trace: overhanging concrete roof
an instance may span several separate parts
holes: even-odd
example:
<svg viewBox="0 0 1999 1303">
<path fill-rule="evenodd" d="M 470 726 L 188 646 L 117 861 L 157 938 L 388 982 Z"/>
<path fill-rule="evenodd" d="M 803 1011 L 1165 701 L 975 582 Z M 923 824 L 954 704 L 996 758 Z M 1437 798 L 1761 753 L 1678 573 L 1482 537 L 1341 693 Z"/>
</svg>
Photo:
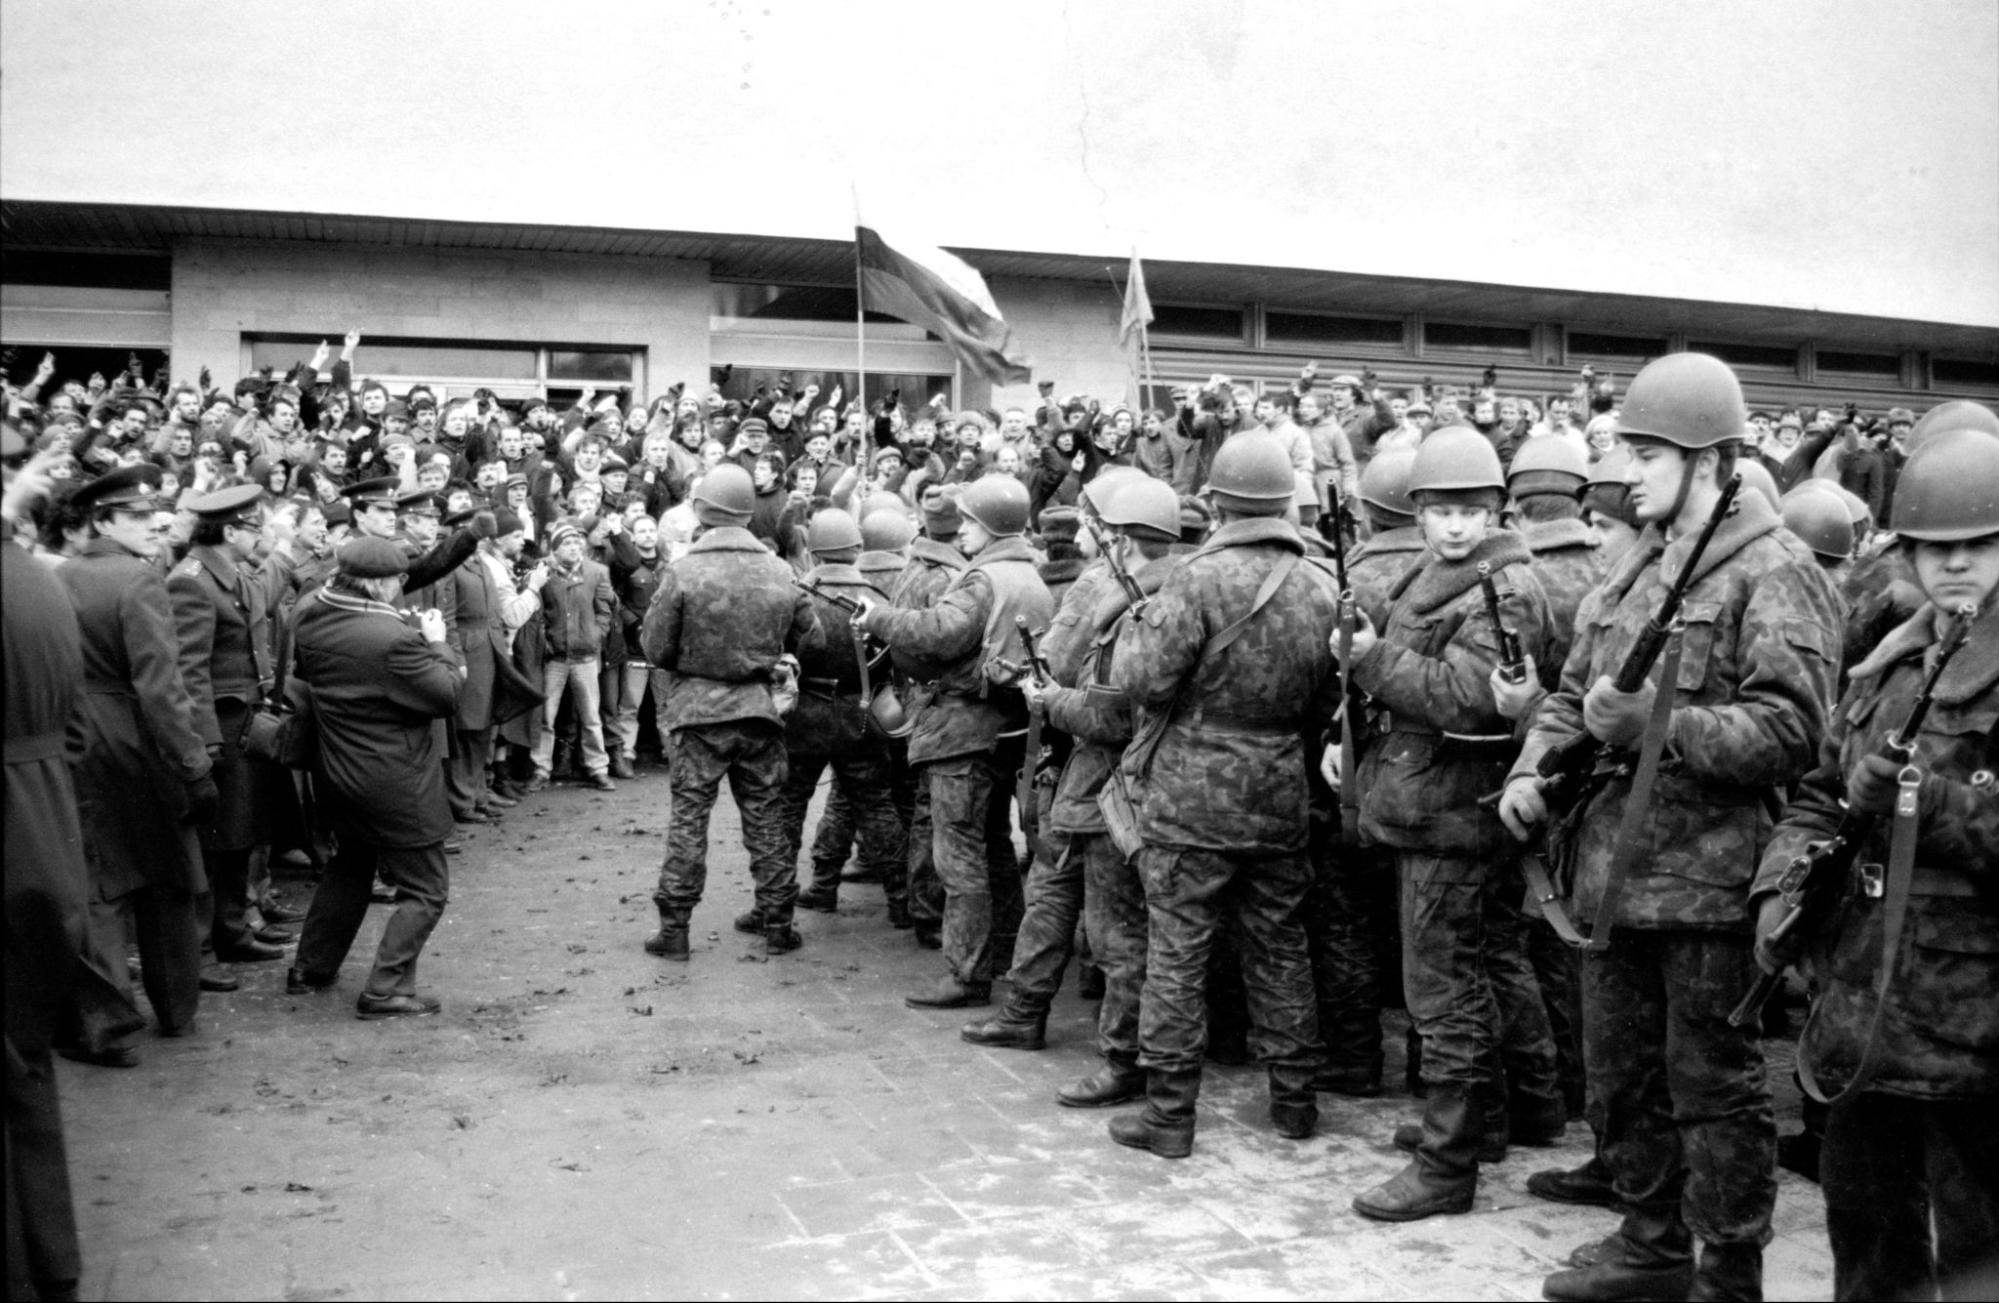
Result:
<svg viewBox="0 0 1999 1303">
<path fill-rule="evenodd" d="M 1154 300 L 1214 303 L 1260 302 L 1277 308 L 1397 316 L 1420 311 L 1433 319 L 1527 325 L 1535 321 L 1789 347 L 1810 339 L 1823 348 L 1875 351 L 1920 350 L 1977 360 L 1999 361 L 1999 329 L 1752 305 L 1453 281 L 1414 279 L 1244 264 L 1188 263 L 1147 259 L 1144 270 Z M 298 241 L 424 248 L 706 260 L 717 279 L 836 285 L 852 283 L 852 244 L 842 241 L 599 227 L 464 222 L 372 216 L 0 199 L 0 231 L 11 248 L 166 254 L 180 241 L 197 239 Z M 1124 272 L 1123 256 L 953 249 L 984 274 L 1104 283 L 1108 271 Z"/>
</svg>

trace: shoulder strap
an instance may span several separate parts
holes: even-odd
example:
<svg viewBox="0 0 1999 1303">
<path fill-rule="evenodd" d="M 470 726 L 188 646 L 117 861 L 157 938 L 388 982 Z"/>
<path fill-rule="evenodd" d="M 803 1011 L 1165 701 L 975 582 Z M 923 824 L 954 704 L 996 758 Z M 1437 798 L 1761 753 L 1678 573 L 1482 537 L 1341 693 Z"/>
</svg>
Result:
<svg viewBox="0 0 1999 1303">
<path fill-rule="evenodd" d="M 1255 594 L 1252 604 L 1243 616 L 1209 638 L 1200 653 L 1200 661 L 1205 662 L 1227 648 L 1240 638 L 1249 623 L 1272 599 L 1299 559 L 1298 554 L 1286 552 L 1273 568 Z"/>
</svg>

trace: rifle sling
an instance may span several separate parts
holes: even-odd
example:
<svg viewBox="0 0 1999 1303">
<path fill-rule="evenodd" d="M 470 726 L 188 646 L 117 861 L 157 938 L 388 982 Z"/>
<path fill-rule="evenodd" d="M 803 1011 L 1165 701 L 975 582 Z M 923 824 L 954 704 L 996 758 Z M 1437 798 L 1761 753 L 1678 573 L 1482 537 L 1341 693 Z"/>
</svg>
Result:
<svg viewBox="0 0 1999 1303">
<path fill-rule="evenodd" d="M 1523 871 L 1531 895 L 1541 904 L 1542 913 L 1566 944 L 1599 953 L 1608 949 L 1616 913 L 1626 883 L 1640 856 L 1640 838 L 1646 829 L 1671 712 L 1676 697 L 1682 638 L 1676 627 L 1666 645 L 1652 709 L 1641 746 L 1640 755 L 1613 844 L 1612 858 L 1588 937 L 1581 935 L 1556 895 L 1546 867 L 1537 853 L 1531 853 L 1523 860 Z"/>
<path fill-rule="evenodd" d="M 1832 1106 L 1866 1089 L 1880 1066 L 1884 1021 L 1897 970 L 1908 905 L 1916 872 L 1914 860 L 1921 826 L 1913 787 L 1900 790 L 1890 833 L 1890 850 L 1885 872 L 1882 915 L 1882 949 L 1875 984 L 1875 999 L 1859 1061 L 1844 1088 L 1829 1096 L 1821 1086 L 1806 1047 L 1810 1040 L 1811 1022 L 1815 1021 L 1826 1002 L 1815 1001 L 1805 1032 L 1801 1037 L 1796 1065 L 1801 1085 L 1814 1100 Z"/>
</svg>

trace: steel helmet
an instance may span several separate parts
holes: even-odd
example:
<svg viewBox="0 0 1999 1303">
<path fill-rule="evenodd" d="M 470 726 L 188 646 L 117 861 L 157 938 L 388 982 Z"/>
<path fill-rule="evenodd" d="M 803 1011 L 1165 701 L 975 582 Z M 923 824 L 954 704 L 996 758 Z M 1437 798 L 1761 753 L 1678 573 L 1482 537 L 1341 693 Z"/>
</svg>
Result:
<svg viewBox="0 0 1999 1303">
<path fill-rule="evenodd" d="M 900 552 L 912 541 L 916 533 L 916 526 L 906 513 L 897 508 L 870 511 L 859 524 L 863 548 L 870 551 Z"/>
<path fill-rule="evenodd" d="M 1736 469 L 1741 477 L 1744 488 L 1757 490 L 1767 499 L 1772 507 L 1781 509 L 1781 496 L 1777 483 L 1768 469 L 1756 458 L 1745 457 L 1738 459 Z"/>
<path fill-rule="evenodd" d="M 1214 497 L 1217 506 L 1244 516 L 1280 516 L 1292 503 L 1296 492 L 1292 459 L 1282 443 L 1273 435 L 1257 431 L 1234 434 L 1225 440 L 1213 459 L 1206 491 Z"/>
<path fill-rule="evenodd" d="M 1415 515 L 1415 505 L 1410 493 L 1409 480 L 1416 454 L 1415 449 L 1397 449 L 1375 455 L 1359 475 L 1358 495 L 1363 502 L 1382 512 L 1407 516 Z"/>
<path fill-rule="evenodd" d="M 1582 497 L 1583 507 L 1620 521 L 1633 528 L 1639 527 L 1630 503 L 1629 492 L 1624 478 L 1629 466 L 1631 454 L 1628 447 L 1620 443 L 1608 451 L 1591 467 Z"/>
<path fill-rule="evenodd" d="M 1842 561 L 1852 555 L 1854 531 L 1845 506 L 1832 495 L 1801 486 L 1784 497 L 1780 507 L 1784 525 L 1818 556 Z"/>
<path fill-rule="evenodd" d="M 1911 455 L 1921 443 L 1935 433 L 1949 429 L 1966 428 L 1982 430 L 1999 437 L 1999 415 L 1981 404 L 1967 400 L 1949 400 L 1929 409 L 1913 426 L 1903 445 Z"/>
<path fill-rule="evenodd" d="M 862 548 L 864 544 L 863 532 L 850 513 L 838 508 L 827 508 L 816 513 L 809 522 L 807 533 L 807 550 L 816 554 Z"/>
<path fill-rule="evenodd" d="M 869 722 L 875 730 L 888 737 L 897 738 L 907 736 L 913 729 L 914 717 L 906 708 L 892 682 L 884 682 L 875 689 L 868 704 Z"/>
<path fill-rule="evenodd" d="M 716 512 L 746 520 L 753 514 L 755 503 L 755 490 L 750 474 L 738 464 L 724 462 L 704 473 L 691 498 L 698 508 L 704 505 Z"/>
<path fill-rule="evenodd" d="M 1081 497 L 1090 509 L 1101 519 L 1106 506 L 1122 486 L 1135 480 L 1152 478 L 1137 467 L 1125 465 L 1109 465 L 1101 468 L 1097 473 L 1081 490 Z"/>
<path fill-rule="evenodd" d="M 963 517 L 975 522 L 996 538 L 1023 534 L 1027 526 L 1030 509 L 1029 495 L 1020 480 L 1009 474 L 985 475 L 970 484 L 959 498 L 958 506 Z"/>
<path fill-rule="evenodd" d="M 1496 450 L 1487 438 L 1470 425 L 1451 425 L 1431 432 L 1416 449 L 1408 486 L 1412 497 L 1425 492 L 1492 490 L 1505 493 L 1505 479 Z"/>
<path fill-rule="evenodd" d="M 1138 537 L 1170 542 L 1179 540 L 1181 528 L 1181 514 L 1178 494 L 1166 482 L 1141 473 L 1138 479 L 1124 482 L 1108 499 L 1102 513 L 1104 524 L 1129 531 L 1138 531 Z"/>
<path fill-rule="evenodd" d="M 1618 417 L 1617 432 L 1622 437 L 1654 438 L 1688 450 L 1703 449 L 1742 439 L 1747 423 L 1747 411 L 1739 380 L 1726 364 L 1711 355 L 1690 352 L 1670 354 L 1648 363 L 1630 382 Z"/>
<path fill-rule="evenodd" d="M 1999 532 L 1999 439 L 1979 427 L 1937 430 L 1910 455 L 1897 480 L 1892 515 L 1892 529 L 1901 537 L 1934 542 L 1961 541 Z"/>
<path fill-rule="evenodd" d="M 1584 452 L 1569 438 L 1557 436 L 1527 438 L 1519 447 L 1506 474 L 1506 487 L 1516 498 L 1537 493 L 1550 493 L 1576 497 L 1588 479 L 1589 469 Z"/>
</svg>

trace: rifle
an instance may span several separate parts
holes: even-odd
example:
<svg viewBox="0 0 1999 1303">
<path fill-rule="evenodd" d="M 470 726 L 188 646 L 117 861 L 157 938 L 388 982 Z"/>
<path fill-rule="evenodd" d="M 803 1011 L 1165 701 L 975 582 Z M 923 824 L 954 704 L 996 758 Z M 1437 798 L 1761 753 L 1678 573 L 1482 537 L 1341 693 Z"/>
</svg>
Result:
<svg viewBox="0 0 1999 1303">
<path fill-rule="evenodd" d="M 1124 593 L 1130 608 L 1135 612 L 1141 611 L 1146 603 L 1147 598 L 1137 580 L 1119 561 L 1108 538 L 1098 521 L 1089 512 L 1082 512 L 1081 518 L 1096 544 L 1100 554 Z"/>
<path fill-rule="evenodd" d="M 1362 706 L 1352 683 L 1351 668 L 1356 601 L 1348 570 L 1343 519 L 1346 506 L 1336 479 L 1327 483 L 1332 509 L 1333 528 L 1328 540 L 1332 552 L 1338 589 L 1337 630 L 1342 692 L 1340 747 L 1340 834 L 1342 845 L 1350 849 L 1358 845 L 1359 816 L 1355 719 Z"/>
<path fill-rule="evenodd" d="M 1502 622 L 1500 596 L 1491 577 L 1491 567 L 1488 562 L 1482 561 L 1477 564 L 1477 572 L 1488 616 L 1495 629 L 1500 649 L 1499 672 L 1508 683 L 1523 684 L 1527 675 L 1525 656 L 1516 631 L 1509 628 Z"/>
<path fill-rule="evenodd" d="M 1723 485 L 1719 498 L 1695 542 L 1677 578 L 1626 657 L 1613 683 L 1619 693 L 1634 693 L 1642 688 L 1670 637 L 1701 560 L 1722 520 L 1728 515 L 1743 481 L 1738 473 Z M 1536 772 L 1543 781 L 1543 794 L 1551 810 L 1573 802 L 1599 762 L 1612 754 L 1612 748 L 1603 745 L 1584 731 L 1541 754 Z M 1662 691 L 1671 691 L 1671 685 L 1662 685 Z"/>
<path fill-rule="evenodd" d="M 1034 851 L 1039 829 L 1038 812 L 1034 794 L 1034 782 L 1040 759 L 1041 742 L 1045 713 L 1039 708 L 1030 711 L 1024 754 L 1016 787 L 1016 798 L 1020 805 L 1022 828 L 1028 839 L 1030 855 Z M 1048 662 L 1039 644 L 1039 635 L 1031 631 L 1025 615 L 1015 615 L 1015 627 L 1027 659 L 1026 667 L 1038 686 L 1046 687 L 1053 682 Z"/>
<path fill-rule="evenodd" d="M 867 632 L 857 620 L 863 609 L 861 602 L 844 595 L 829 591 L 794 576 L 792 581 L 794 586 L 817 598 L 824 600 L 847 612 L 850 617 L 850 632 L 853 643 L 861 682 L 860 709 L 864 722 L 869 714 L 873 699 L 869 656 L 866 644 Z"/>
<path fill-rule="evenodd" d="M 1764 942 L 1766 952 L 1776 963 L 1776 971 L 1763 973 L 1730 1015 L 1729 1024 L 1739 1028 L 1759 1022 L 1762 1008 L 1781 981 L 1784 968 L 1797 958 L 1805 934 L 1834 907 L 1860 853 L 1881 822 L 1878 814 L 1847 809 L 1830 838 L 1811 843 L 1804 852 L 1789 861 L 1776 886 L 1790 907 Z M 1908 765 L 1943 671 L 1967 639 L 1978 609 L 1968 603 L 1958 609 L 1940 641 L 1938 654 L 1904 723 L 1885 740 L 1877 754 L 1900 765 Z M 1801 939 L 1798 947 L 1786 944 L 1795 933 Z"/>
</svg>

